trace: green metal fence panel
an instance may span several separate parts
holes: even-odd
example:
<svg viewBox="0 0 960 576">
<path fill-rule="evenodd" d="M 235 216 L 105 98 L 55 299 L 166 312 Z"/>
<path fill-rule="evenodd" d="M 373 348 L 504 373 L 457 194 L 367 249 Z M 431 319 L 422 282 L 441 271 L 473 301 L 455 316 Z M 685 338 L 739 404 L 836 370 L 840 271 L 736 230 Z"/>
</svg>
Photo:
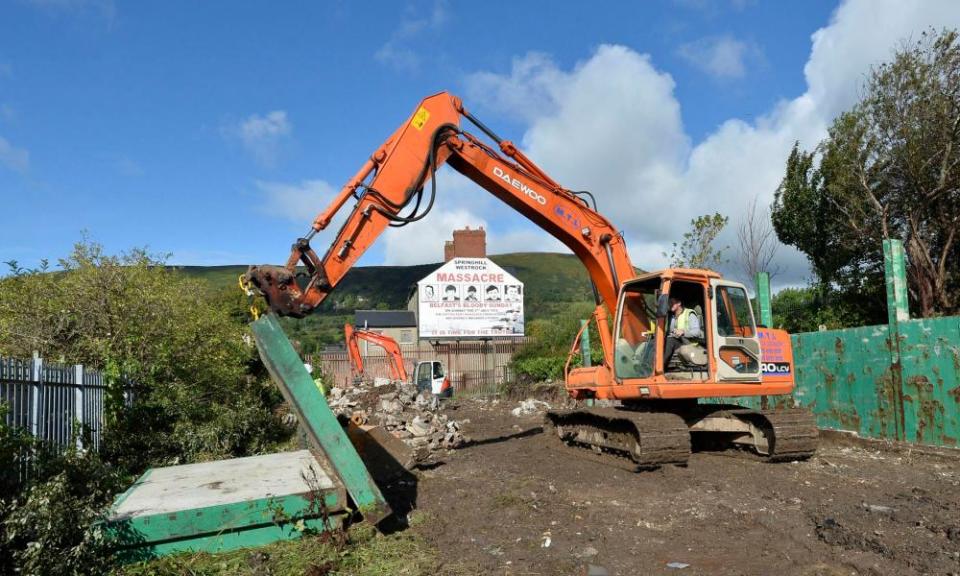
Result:
<svg viewBox="0 0 960 576">
<path fill-rule="evenodd" d="M 960 446 L 960 317 L 947 317 L 934 319 L 912 320 L 899 323 L 900 333 L 900 356 L 903 386 L 903 407 L 904 439 L 913 442 L 952 447 Z"/>
<path fill-rule="evenodd" d="M 256 344 L 266 368 L 302 424 L 312 446 L 322 452 L 334 468 L 365 519 L 375 524 L 390 515 L 390 508 L 359 455 L 307 371 L 302 361 L 282 329 L 276 316 L 268 313 L 251 324 Z"/>
<path fill-rule="evenodd" d="M 896 437 L 897 426 L 894 411 L 894 391 L 891 385 L 889 339 L 887 326 L 869 326 L 851 329 L 797 334 L 792 337 L 795 365 L 796 388 L 794 396 L 798 403 L 813 410 L 817 416 L 819 427 L 855 431 L 864 436 L 877 437 Z"/>
<path fill-rule="evenodd" d="M 819 427 L 854 431 L 866 437 L 900 440 L 930 445 L 952 447 L 960 446 L 960 316 L 934 319 L 898 321 L 899 346 L 892 345 L 887 325 L 800 334 L 792 336 L 796 366 L 796 388 L 794 396 L 799 404 L 810 407 L 817 415 Z"/>
</svg>

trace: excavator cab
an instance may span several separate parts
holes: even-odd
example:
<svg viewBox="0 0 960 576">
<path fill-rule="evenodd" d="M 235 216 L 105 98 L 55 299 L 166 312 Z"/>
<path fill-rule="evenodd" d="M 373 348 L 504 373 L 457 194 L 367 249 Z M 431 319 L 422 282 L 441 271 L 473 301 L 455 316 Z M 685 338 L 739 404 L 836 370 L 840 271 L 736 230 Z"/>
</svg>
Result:
<svg viewBox="0 0 960 576">
<path fill-rule="evenodd" d="M 448 398 L 452 396 L 453 390 L 448 378 L 446 376 L 442 362 L 434 360 L 432 361 L 422 361 L 417 363 L 414 374 L 414 383 L 416 384 L 418 391 L 429 391 L 436 396 Z"/>
<path fill-rule="evenodd" d="M 721 279 L 717 274 L 707 271 L 678 269 L 645 275 L 623 284 L 620 293 L 615 335 L 614 378 L 621 383 L 641 379 L 655 379 L 670 382 L 760 382 L 760 345 L 749 299 L 744 285 Z M 672 355 L 667 357 L 667 340 L 671 317 L 669 298 L 678 298 L 700 327 L 699 333 L 685 335 Z"/>
</svg>

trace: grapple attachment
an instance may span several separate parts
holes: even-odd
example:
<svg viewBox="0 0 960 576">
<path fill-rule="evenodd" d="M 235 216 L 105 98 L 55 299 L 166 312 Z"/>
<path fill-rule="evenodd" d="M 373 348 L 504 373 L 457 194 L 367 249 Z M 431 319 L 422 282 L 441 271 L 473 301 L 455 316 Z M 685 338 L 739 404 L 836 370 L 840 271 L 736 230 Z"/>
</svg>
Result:
<svg viewBox="0 0 960 576">
<path fill-rule="evenodd" d="M 301 318 L 311 313 L 320 305 L 331 288 L 322 264 L 310 246 L 307 239 L 299 239 L 293 247 L 286 266 L 265 265 L 251 266 L 243 277 L 243 281 L 257 289 L 264 297 L 270 309 L 279 316 L 286 316 Z"/>
</svg>

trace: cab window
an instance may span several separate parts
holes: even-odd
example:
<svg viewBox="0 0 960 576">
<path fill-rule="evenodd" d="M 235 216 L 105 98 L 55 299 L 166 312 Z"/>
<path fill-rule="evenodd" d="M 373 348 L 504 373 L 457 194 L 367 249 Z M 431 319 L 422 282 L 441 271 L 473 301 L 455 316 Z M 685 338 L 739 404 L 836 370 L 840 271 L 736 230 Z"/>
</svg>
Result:
<svg viewBox="0 0 960 576">
<path fill-rule="evenodd" d="M 648 281 L 628 284 L 621 295 L 620 317 L 615 348 L 615 375 L 620 378 L 643 378 L 652 375 L 655 349 L 656 303 L 660 287 L 660 279 L 656 278 Z"/>
<path fill-rule="evenodd" d="M 717 331 L 720 336 L 750 338 L 754 337 L 755 331 L 749 300 L 744 289 L 738 287 L 722 286 L 717 289 Z"/>
</svg>

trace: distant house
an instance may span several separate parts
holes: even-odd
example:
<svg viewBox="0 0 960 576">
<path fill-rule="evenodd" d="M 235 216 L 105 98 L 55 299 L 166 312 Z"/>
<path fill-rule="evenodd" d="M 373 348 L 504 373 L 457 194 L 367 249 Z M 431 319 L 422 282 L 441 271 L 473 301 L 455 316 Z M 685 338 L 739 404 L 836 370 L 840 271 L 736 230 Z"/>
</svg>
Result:
<svg viewBox="0 0 960 576">
<path fill-rule="evenodd" d="M 416 342 L 417 336 L 417 327 L 415 313 L 409 310 L 355 310 L 355 327 L 364 328 L 389 336 L 401 344 L 411 344 Z"/>
</svg>

